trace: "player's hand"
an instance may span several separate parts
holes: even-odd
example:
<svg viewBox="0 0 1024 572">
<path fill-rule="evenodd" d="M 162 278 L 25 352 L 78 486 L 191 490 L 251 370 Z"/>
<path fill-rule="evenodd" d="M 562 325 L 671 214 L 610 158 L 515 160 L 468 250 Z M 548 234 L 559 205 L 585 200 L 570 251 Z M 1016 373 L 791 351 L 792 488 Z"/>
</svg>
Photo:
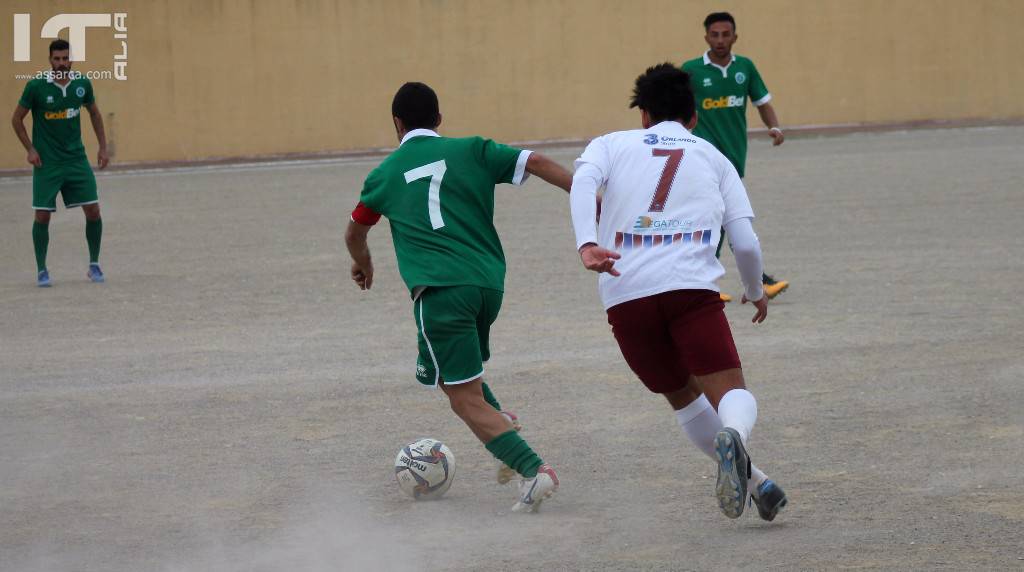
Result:
<svg viewBox="0 0 1024 572">
<path fill-rule="evenodd" d="M 594 244 L 587 244 L 580 251 L 581 260 L 587 269 L 600 273 L 606 272 L 613 276 L 620 276 L 620 274 L 614 267 L 614 261 L 621 258 L 620 254 L 614 251 L 602 248 Z"/>
<path fill-rule="evenodd" d="M 104 169 L 108 166 L 109 162 L 109 156 L 106 149 L 99 149 L 97 157 L 97 161 L 99 169 Z"/>
<path fill-rule="evenodd" d="M 761 323 L 766 319 L 768 310 L 768 299 L 766 295 L 763 295 L 760 300 L 754 301 L 750 301 L 745 294 L 742 297 L 741 303 L 745 304 L 749 301 L 754 305 L 757 311 L 751 322 L 754 323 Z"/>
<path fill-rule="evenodd" d="M 768 133 L 773 140 L 773 146 L 779 146 L 784 142 L 785 138 L 784 134 L 781 130 L 776 128 L 777 129 L 770 129 Z"/>
<path fill-rule="evenodd" d="M 28 151 L 27 158 L 27 162 L 37 167 L 42 167 L 42 162 L 41 158 L 36 149 L 33 148 Z"/>
<path fill-rule="evenodd" d="M 366 267 L 362 267 L 355 263 L 353 263 L 351 269 L 351 276 L 353 281 L 359 286 L 361 290 L 369 290 L 372 286 L 374 270 L 372 264 Z"/>
</svg>

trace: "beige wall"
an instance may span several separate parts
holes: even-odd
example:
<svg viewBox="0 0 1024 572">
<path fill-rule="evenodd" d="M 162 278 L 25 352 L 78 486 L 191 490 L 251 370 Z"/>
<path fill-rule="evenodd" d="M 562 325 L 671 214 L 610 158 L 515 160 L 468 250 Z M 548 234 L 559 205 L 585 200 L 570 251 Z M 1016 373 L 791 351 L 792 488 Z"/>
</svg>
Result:
<svg viewBox="0 0 1024 572">
<path fill-rule="evenodd" d="M 739 19 L 737 52 L 755 60 L 774 97 L 783 125 L 905 121 L 909 120 L 1024 117 L 1023 0 L 737 0 L 721 2 L 582 0 L 134 0 L 75 2 L 8 0 L 0 17 L 0 99 L 12 111 L 24 83 L 13 76 L 46 68 L 46 39 L 33 39 L 32 64 L 14 63 L 10 30 L 14 12 L 32 13 L 34 37 L 45 20 L 57 12 L 128 12 L 128 81 L 100 80 L 93 82 L 120 162 L 200 159 L 300 152 L 324 152 L 394 146 L 388 108 L 395 89 L 406 80 L 426 81 L 438 90 L 447 134 L 478 134 L 514 141 L 586 137 L 637 124 L 637 115 L 626 107 L 632 80 L 647 65 L 661 61 L 681 62 L 704 51 L 702 17 L 712 9 L 729 9 Z M 88 61 L 75 69 L 109 69 L 115 46 L 111 30 L 92 29 L 88 32 Z M 24 153 L 8 126 L 0 138 L 0 169 L 24 166 Z M 82 119 L 91 156 L 96 144 L 86 117 Z"/>
</svg>

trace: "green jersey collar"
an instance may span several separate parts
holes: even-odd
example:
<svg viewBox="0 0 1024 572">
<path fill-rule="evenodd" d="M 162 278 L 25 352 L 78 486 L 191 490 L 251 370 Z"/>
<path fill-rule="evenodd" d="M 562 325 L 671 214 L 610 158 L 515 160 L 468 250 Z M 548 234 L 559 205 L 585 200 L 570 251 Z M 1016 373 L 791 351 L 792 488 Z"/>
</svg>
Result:
<svg viewBox="0 0 1024 572">
<path fill-rule="evenodd" d="M 434 131 L 429 129 L 421 128 L 417 128 L 419 129 L 414 129 L 406 133 L 401 142 L 400 146 L 410 139 L 417 137 L 423 136 L 436 137 L 440 137 L 440 135 Z"/>
<path fill-rule="evenodd" d="M 721 66 L 712 62 L 709 57 L 710 49 L 704 53 L 703 57 L 703 61 L 704 65 L 711 65 L 717 69 L 721 70 L 723 77 L 727 77 L 728 71 L 729 66 L 736 61 L 736 57 L 734 53 L 730 53 L 730 60 L 725 66 Z"/>
</svg>

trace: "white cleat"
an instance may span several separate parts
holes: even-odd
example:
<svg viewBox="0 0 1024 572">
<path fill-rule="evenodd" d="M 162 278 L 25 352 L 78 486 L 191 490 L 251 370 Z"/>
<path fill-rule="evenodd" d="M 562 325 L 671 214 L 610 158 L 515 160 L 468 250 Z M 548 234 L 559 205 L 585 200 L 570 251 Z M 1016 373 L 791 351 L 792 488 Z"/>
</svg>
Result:
<svg viewBox="0 0 1024 572">
<path fill-rule="evenodd" d="M 513 480 L 517 475 L 516 471 L 504 463 L 499 461 L 499 466 L 497 472 L 497 482 L 502 485 L 506 484 Z M 522 426 L 518 418 L 513 412 L 507 411 L 498 412 L 507 419 L 515 431 L 520 431 Z"/>
<path fill-rule="evenodd" d="M 557 490 L 559 486 L 559 480 L 553 468 L 549 464 L 544 464 L 539 468 L 536 476 L 532 478 L 524 478 L 519 484 L 519 500 L 512 508 L 512 512 L 524 512 L 529 513 L 538 512 L 543 501 L 552 496 Z"/>
</svg>

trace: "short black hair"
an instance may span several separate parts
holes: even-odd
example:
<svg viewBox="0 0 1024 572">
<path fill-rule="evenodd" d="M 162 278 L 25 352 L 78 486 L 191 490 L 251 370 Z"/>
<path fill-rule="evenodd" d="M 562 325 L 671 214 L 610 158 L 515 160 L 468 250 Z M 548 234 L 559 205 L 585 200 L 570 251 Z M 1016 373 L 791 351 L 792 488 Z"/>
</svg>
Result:
<svg viewBox="0 0 1024 572">
<path fill-rule="evenodd" d="M 407 130 L 422 128 L 435 129 L 440 123 L 440 116 L 438 99 L 436 93 L 426 84 L 419 82 L 409 82 L 400 87 L 394 97 L 392 105 L 392 115 L 400 119 Z"/>
<path fill-rule="evenodd" d="M 50 43 L 49 48 L 49 53 L 51 57 L 53 52 L 57 51 L 70 50 L 70 44 L 66 40 L 62 39 L 57 39 Z"/>
<path fill-rule="evenodd" d="M 630 106 L 637 107 L 647 112 L 653 122 L 657 123 L 668 120 L 678 120 L 685 123 L 693 117 L 695 112 L 695 98 L 691 87 L 689 74 L 669 62 L 647 68 L 644 74 L 637 77 Z"/>
<path fill-rule="evenodd" d="M 703 24 L 706 31 L 709 29 L 712 24 L 719 22 L 727 22 L 731 23 L 734 31 L 736 30 L 736 24 L 735 20 L 731 14 L 727 12 L 715 12 L 708 15 L 705 19 Z"/>
</svg>

